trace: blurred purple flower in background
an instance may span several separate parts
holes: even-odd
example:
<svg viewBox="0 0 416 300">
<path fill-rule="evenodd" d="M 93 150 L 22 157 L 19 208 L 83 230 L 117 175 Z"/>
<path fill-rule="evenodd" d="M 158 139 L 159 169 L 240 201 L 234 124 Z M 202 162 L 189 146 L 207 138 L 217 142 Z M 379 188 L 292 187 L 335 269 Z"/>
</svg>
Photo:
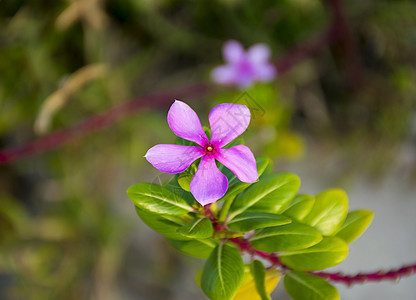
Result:
<svg viewBox="0 0 416 300">
<path fill-rule="evenodd" d="M 167 144 L 159 144 L 148 150 L 145 157 L 156 169 L 168 173 L 180 173 L 184 171 L 196 160 L 202 157 L 201 161 L 193 178 L 190 185 L 190 191 L 198 202 L 203 206 L 216 201 L 224 195 L 228 188 L 228 181 L 226 176 L 220 172 L 216 164 L 216 159 L 233 172 L 240 181 L 250 183 L 255 182 L 258 178 L 256 162 L 251 150 L 246 145 L 238 145 L 227 149 L 222 148 L 243 133 L 248 127 L 250 120 L 250 111 L 245 105 L 225 103 L 218 105 L 212 109 L 209 115 L 209 121 L 211 129 L 211 137 L 209 141 L 197 115 L 185 102 L 175 101 L 169 110 L 167 119 L 170 127 L 175 134 L 184 139 L 194 142 L 200 146 L 191 146 Z"/>
<path fill-rule="evenodd" d="M 223 55 L 227 64 L 214 68 L 211 75 L 214 82 L 224 85 L 235 85 L 242 89 L 247 88 L 252 85 L 254 81 L 263 82 L 268 82 L 272 80 L 276 77 L 276 70 L 273 64 L 269 63 L 270 53 L 270 48 L 264 44 L 256 44 L 249 48 L 246 53 L 240 42 L 232 40 L 226 42 L 223 48 Z"/>
</svg>

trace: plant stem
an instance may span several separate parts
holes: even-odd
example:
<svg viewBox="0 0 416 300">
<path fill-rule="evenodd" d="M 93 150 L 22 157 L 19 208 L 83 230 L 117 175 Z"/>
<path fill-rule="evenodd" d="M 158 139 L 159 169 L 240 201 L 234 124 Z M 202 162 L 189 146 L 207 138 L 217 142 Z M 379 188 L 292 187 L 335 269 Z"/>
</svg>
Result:
<svg viewBox="0 0 416 300">
<path fill-rule="evenodd" d="M 416 273 L 416 263 L 399 268 L 387 271 L 382 271 L 382 270 L 370 273 L 359 273 L 355 275 L 345 275 L 341 273 L 319 272 L 310 272 L 310 274 L 321 277 L 327 280 L 345 284 L 349 286 L 353 284 L 363 283 L 372 281 L 377 282 L 385 280 L 389 280 L 398 281 L 403 277 L 412 275 Z M 242 251 L 252 255 L 256 255 L 268 261 L 273 265 L 279 267 L 283 272 L 292 270 L 291 268 L 283 264 L 279 259 L 277 253 L 268 253 L 254 249 L 250 242 L 246 239 L 242 238 L 231 238 L 229 241 L 239 246 Z"/>
<path fill-rule="evenodd" d="M 414 264 L 407 265 L 400 268 L 387 271 L 380 270 L 375 272 L 369 273 L 359 273 L 355 275 L 345 275 L 341 273 L 317 272 L 311 272 L 315 275 L 326 279 L 330 281 L 343 283 L 349 286 L 353 284 L 371 282 L 376 282 L 385 280 L 399 281 L 403 277 L 412 275 L 416 273 L 416 263 Z"/>
<path fill-rule="evenodd" d="M 227 197 L 224 202 L 220 211 L 220 214 L 218 220 L 219 222 L 223 222 L 225 221 L 228 214 L 228 212 L 235 197 Z"/>
</svg>

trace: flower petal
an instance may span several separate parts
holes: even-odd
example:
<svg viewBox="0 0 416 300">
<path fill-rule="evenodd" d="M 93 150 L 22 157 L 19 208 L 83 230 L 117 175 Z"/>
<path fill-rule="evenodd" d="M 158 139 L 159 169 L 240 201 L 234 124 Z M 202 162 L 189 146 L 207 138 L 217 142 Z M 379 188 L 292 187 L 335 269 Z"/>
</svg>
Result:
<svg viewBox="0 0 416 300">
<path fill-rule="evenodd" d="M 264 63 L 268 61 L 270 57 L 270 48 L 265 44 L 257 44 L 255 45 L 254 45 L 248 49 L 248 57 L 250 61 L 254 64 Z"/>
<path fill-rule="evenodd" d="M 170 173 L 180 173 L 187 169 L 191 164 L 193 162 L 204 154 L 204 152 L 202 148 L 195 146 L 174 145 L 170 144 L 159 144 L 149 149 L 146 154 L 145 157 L 155 168 L 163 172 Z"/>
<path fill-rule="evenodd" d="M 209 115 L 209 121 L 211 128 L 211 143 L 216 145 L 219 148 L 227 144 L 243 133 L 247 128 L 250 122 L 250 111 L 245 105 L 237 104 L 224 103 L 216 106 L 211 111 Z"/>
<path fill-rule="evenodd" d="M 274 66 L 270 64 L 260 64 L 262 65 L 257 65 L 255 69 L 255 79 L 259 81 L 262 81 L 267 82 L 273 80 L 276 76 L 277 71 L 276 70 Z"/>
<path fill-rule="evenodd" d="M 178 136 L 187 140 L 192 141 L 202 146 L 204 146 L 208 141 L 207 137 L 203 129 L 199 119 L 196 113 L 185 103 L 176 99 L 169 110 L 167 119 L 170 127 L 173 132 Z"/>
<path fill-rule="evenodd" d="M 214 68 L 211 74 L 212 80 L 217 83 L 226 85 L 233 84 L 235 80 L 235 73 L 234 68 L 228 65 L 223 65 L 225 66 L 221 66 Z"/>
<path fill-rule="evenodd" d="M 243 145 L 239 145 L 226 149 L 219 149 L 215 156 L 216 159 L 229 169 L 243 182 L 251 183 L 256 181 L 258 178 L 258 173 L 255 158 L 252 152 L 247 146 Z"/>
<path fill-rule="evenodd" d="M 238 62 L 245 57 L 245 53 L 244 49 L 240 43 L 234 40 L 231 40 L 226 42 L 223 48 L 223 55 L 226 62 L 230 63 L 234 63 Z"/>
<path fill-rule="evenodd" d="M 228 181 L 225 175 L 220 172 L 216 165 L 215 160 L 213 156 L 204 156 L 201 160 L 198 168 L 196 173 L 193 178 L 190 185 L 190 190 L 194 197 L 200 204 L 204 206 L 214 202 L 221 198 L 226 192 L 228 187 Z"/>
</svg>

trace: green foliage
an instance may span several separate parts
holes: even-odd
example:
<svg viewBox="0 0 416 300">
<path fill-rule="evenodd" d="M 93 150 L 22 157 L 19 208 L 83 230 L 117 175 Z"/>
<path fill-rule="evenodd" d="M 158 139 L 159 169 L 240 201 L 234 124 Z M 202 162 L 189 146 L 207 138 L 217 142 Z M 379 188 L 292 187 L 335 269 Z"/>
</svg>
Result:
<svg viewBox="0 0 416 300">
<path fill-rule="evenodd" d="M 231 220 L 237 215 L 245 211 L 264 212 L 279 213 L 288 206 L 291 200 L 295 197 L 300 185 L 300 180 L 296 175 L 288 173 L 278 173 L 265 176 L 262 180 L 252 186 L 238 196 L 237 196 L 230 209 L 230 215 L 228 219 Z"/>
<path fill-rule="evenodd" d="M 334 266 L 342 262 L 348 255 L 348 244 L 364 232 L 371 222 L 373 215 L 369 210 L 359 210 L 347 214 L 348 206 L 348 199 L 344 191 L 337 189 L 328 190 L 313 196 L 304 194 L 296 196 L 301 182 L 296 175 L 288 173 L 272 173 L 268 169 L 269 161 L 261 159 L 257 161 L 261 176 L 258 182 L 251 184 L 241 183 L 223 168 L 233 186 L 222 199 L 222 206 L 215 203 L 210 208 L 216 222 L 205 216 L 204 211 L 195 201 L 188 191 L 181 189 L 176 179 L 163 187 L 152 184 L 141 184 L 131 187 L 128 192 L 136 206 L 136 210 L 145 223 L 158 232 L 169 238 L 173 246 L 185 254 L 202 259 L 207 259 L 200 278 L 200 285 L 206 295 L 212 299 L 224 300 L 242 298 L 257 292 L 255 299 L 270 300 L 269 294 L 279 280 L 274 276 L 268 279 L 264 265 L 259 261 L 253 261 L 250 266 L 250 277 L 245 276 L 245 267 L 238 249 L 226 241 L 248 243 L 250 251 L 259 251 L 275 254 L 288 269 L 284 276 L 285 287 L 293 298 L 302 300 L 339 299 L 338 291 L 325 280 L 303 271 L 316 271 Z M 184 174 L 190 174 L 187 170 Z"/>
<path fill-rule="evenodd" d="M 233 247 L 226 244 L 220 243 L 211 254 L 206 263 L 203 269 L 201 279 L 201 286 L 203 291 L 210 299 L 217 300 L 225 300 L 232 299 L 240 285 L 243 278 L 244 270 L 244 263 L 238 251 Z"/>
<path fill-rule="evenodd" d="M 337 232 L 335 236 L 342 239 L 348 244 L 352 242 L 356 239 L 366 230 L 373 220 L 374 214 L 372 211 L 366 210 L 357 210 L 349 213 L 348 214 L 344 223 L 341 227 Z"/>
<path fill-rule="evenodd" d="M 311 247 L 299 250 L 282 252 L 279 256 L 282 262 L 286 265 L 294 269 L 308 271 L 320 270 L 334 266 L 344 261 L 348 254 L 348 245 L 340 239 L 335 237 L 324 237 L 321 242 Z"/>
<path fill-rule="evenodd" d="M 249 187 L 253 183 L 246 183 L 242 182 L 236 177 L 234 173 L 233 173 L 222 165 L 222 170 L 227 177 L 229 182 L 229 186 L 226 195 L 221 199 L 225 200 L 229 199 L 233 200 L 235 196 Z M 272 168 L 272 163 L 270 159 L 262 157 L 258 157 L 260 158 L 256 158 L 256 162 L 259 178 L 264 174 L 269 174 Z"/>
<path fill-rule="evenodd" d="M 178 229 L 178 232 L 188 238 L 203 239 L 208 238 L 212 236 L 214 232 L 212 223 L 210 219 L 206 218 L 202 218 L 194 221 Z"/>
<path fill-rule="evenodd" d="M 258 261 L 259 260 L 254 260 L 251 265 L 251 272 L 253 276 L 256 288 L 257 291 L 261 298 L 261 300 L 271 300 L 271 299 L 266 289 L 266 270 L 262 262 Z"/>
<path fill-rule="evenodd" d="M 192 240 L 170 240 L 171 244 L 176 248 L 182 252 L 191 256 L 202 259 L 208 259 L 208 258 L 218 243 L 218 241 L 214 239 L 196 239 Z"/>
<path fill-rule="evenodd" d="M 232 220 L 227 222 L 227 225 L 231 230 L 244 232 L 256 229 L 287 224 L 292 222 L 291 219 L 286 217 L 282 215 L 269 213 L 253 212 L 246 212 L 236 216 Z"/>
<path fill-rule="evenodd" d="M 140 183 L 132 186 L 128 189 L 127 193 L 137 207 L 144 210 L 160 214 L 175 215 L 182 215 L 192 211 L 193 210 L 183 198 L 176 194 L 170 191 L 165 188 L 158 185 L 146 183 Z"/>
<path fill-rule="evenodd" d="M 327 235 L 331 235 L 335 233 L 340 227 L 344 221 L 348 212 L 348 198 L 345 192 L 341 190 L 337 189 L 327 190 L 316 195 L 314 204 L 311 211 L 309 213 L 303 220 L 303 222 L 312 226 L 318 229 L 322 234 Z"/>
<path fill-rule="evenodd" d="M 284 212 L 284 214 L 298 221 L 302 221 L 305 216 L 308 215 L 314 205 L 315 199 L 313 196 L 309 195 L 302 194 L 295 197 L 291 203 L 289 205 Z"/>
<path fill-rule="evenodd" d="M 294 300 L 305 300 L 309 299 L 314 300 L 338 300 L 340 299 L 338 291 L 335 287 L 322 278 L 298 271 L 291 271 L 286 274 L 284 280 L 284 285 L 287 291 Z"/>
<path fill-rule="evenodd" d="M 178 229 L 182 228 L 186 223 L 180 218 L 176 216 L 163 215 L 143 210 L 136 207 L 136 211 L 137 213 L 144 223 L 157 232 L 163 235 L 168 238 L 172 239 L 181 240 L 185 240 L 190 239 L 179 233 L 178 234 Z"/>
<path fill-rule="evenodd" d="M 227 192 L 222 199 L 224 202 L 223 207 L 220 213 L 219 218 L 220 221 L 224 221 L 226 219 L 229 209 L 232 204 L 235 197 L 240 193 L 249 187 L 253 183 L 245 183 L 240 181 L 231 171 L 224 167 L 222 171 L 226 174 L 226 175 L 229 182 L 229 186 Z M 270 159 L 262 157 L 258 157 L 256 160 L 257 169 L 258 171 L 259 179 L 268 174 L 272 171 L 272 163 Z"/>
<path fill-rule="evenodd" d="M 193 174 L 188 173 L 186 174 L 180 174 L 178 177 L 178 183 L 182 189 L 188 192 L 190 192 L 190 184 L 193 177 Z"/>
<path fill-rule="evenodd" d="M 318 243 L 322 240 L 322 236 L 318 230 L 310 226 L 298 223 L 293 223 L 285 225 L 265 228 L 256 231 L 255 236 L 250 241 L 256 249 L 269 252 L 286 251 L 304 249 L 312 246 Z"/>
</svg>

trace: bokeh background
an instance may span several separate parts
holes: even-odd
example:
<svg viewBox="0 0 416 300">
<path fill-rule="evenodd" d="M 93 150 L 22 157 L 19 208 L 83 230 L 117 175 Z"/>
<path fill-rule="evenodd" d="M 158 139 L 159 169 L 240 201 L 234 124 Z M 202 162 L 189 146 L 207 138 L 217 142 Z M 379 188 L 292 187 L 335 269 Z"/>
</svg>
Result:
<svg viewBox="0 0 416 300">
<path fill-rule="evenodd" d="M 10 300 L 19 299 L 207 299 L 194 283 L 194 277 L 203 262 L 180 253 L 141 222 L 125 192 L 130 185 L 143 181 L 162 182 L 171 178 L 154 169 L 143 157 L 148 148 L 159 143 L 173 143 L 175 139 L 166 122 L 166 114 L 175 97 L 185 101 L 196 110 L 205 125 L 210 108 L 221 102 L 234 102 L 249 105 L 253 115 L 252 123 L 245 135 L 246 144 L 258 155 L 266 155 L 274 159 L 274 170 L 296 172 L 302 179 L 301 191 L 313 194 L 327 188 L 342 187 L 349 193 L 351 208 L 368 208 L 375 211 L 375 221 L 363 237 L 352 244 L 349 258 L 335 269 L 351 273 L 398 267 L 416 260 L 416 114 L 416 2 L 408 0 L 282 0 L 278 1 L 256 0 L 55 0 L 0 0 L 0 299 Z M 244 91 L 210 84 L 210 70 L 222 63 L 221 46 L 229 39 L 239 40 L 245 47 L 261 42 L 270 46 L 279 75 L 274 82 L 255 85 Z M 342 299 L 414 299 L 415 276 L 403 279 L 397 284 L 389 282 L 365 284 L 349 288 L 338 285 Z M 273 295 L 273 299 L 289 299 L 280 285 Z"/>
</svg>

